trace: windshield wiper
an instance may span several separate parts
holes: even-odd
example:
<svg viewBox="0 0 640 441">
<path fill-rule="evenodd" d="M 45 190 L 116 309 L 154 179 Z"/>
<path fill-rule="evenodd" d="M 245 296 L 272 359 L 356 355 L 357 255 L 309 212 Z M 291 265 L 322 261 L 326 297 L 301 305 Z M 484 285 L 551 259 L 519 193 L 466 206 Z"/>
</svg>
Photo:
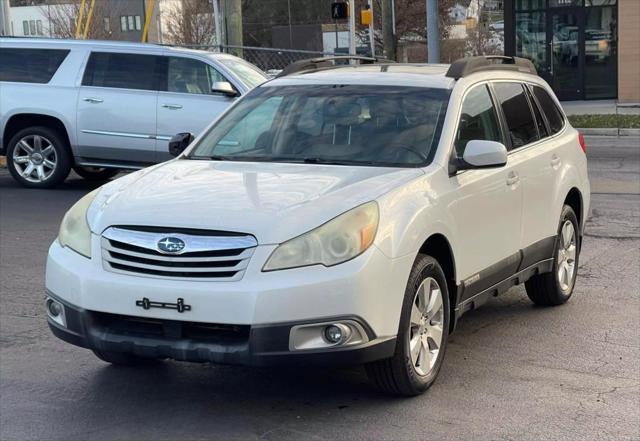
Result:
<svg viewBox="0 0 640 441">
<path fill-rule="evenodd" d="M 374 165 L 378 163 L 371 161 L 360 160 L 338 159 L 332 159 L 317 157 L 304 157 L 299 161 L 308 164 L 316 164 L 339 165 Z"/>
</svg>

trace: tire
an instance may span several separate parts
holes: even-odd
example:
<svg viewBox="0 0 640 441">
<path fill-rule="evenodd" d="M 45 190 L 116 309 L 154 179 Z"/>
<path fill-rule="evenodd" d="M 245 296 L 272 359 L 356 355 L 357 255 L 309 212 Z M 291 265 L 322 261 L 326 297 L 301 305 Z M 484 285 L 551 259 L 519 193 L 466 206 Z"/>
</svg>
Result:
<svg viewBox="0 0 640 441">
<path fill-rule="evenodd" d="M 86 180 L 92 182 L 103 182 L 108 180 L 112 178 L 117 175 L 120 171 L 119 169 L 111 168 L 89 167 L 74 166 L 73 168 L 74 172 Z"/>
<path fill-rule="evenodd" d="M 7 152 L 7 166 L 14 179 L 23 186 L 31 188 L 51 188 L 64 181 L 70 172 L 72 160 L 68 144 L 64 138 L 58 131 L 42 126 L 34 126 L 23 129 L 13 136 L 9 142 Z"/>
<path fill-rule="evenodd" d="M 576 282 L 580 248 L 579 225 L 574 211 L 570 206 L 564 205 L 561 214 L 556 242 L 554 249 L 553 271 L 547 273 L 536 275 L 525 282 L 526 291 L 528 296 L 537 306 L 556 306 L 566 303 L 571 296 Z M 568 231 L 573 234 L 567 245 Z"/>
<path fill-rule="evenodd" d="M 366 369 L 369 378 L 379 390 L 393 395 L 414 396 L 423 393 L 435 382 L 443 361 L 447 345 L 450 315 L 449 297 L 445 275 L 437 261 L 432 257 L 425 255 L 418 255 L 410 274 L 404 296 L 394 357 L 367 364 Z M 428 317 L 433 318 L 425 321 L 424 315 L 420 315 L 420 320 L 416 320 L 416 315 L 412 316 L 412 312 L 422 313 L 420 308 L 414 310 L 418 290 L 427 286 L 431 287 L 429 298 L 435 295 L 434 288 L 439 288 L 441 307 L 430 310 L 426 307 Z M 433 330 L 440 327 L 440 344 L 434 358 L 427 365 L 424 357 L 423 346 L 418 348 L 418 357 L 413 357 L 411 348 L 416 340 L 418 346 L 426 340 L 430 350 L 435 349 L 437 334 Z M 423 324 L 415 326 L 421 319 Z M 420 333 L 426 329 L 426 334 Z"/>
<path fill-rule="evenodd" d="M 155 364 L 161 360 L 150 358 L 139 357 L 131 354 L 117 352 L 103 351 L 93 350 L 93 353 L 101 360 L 114 365 L 125 366 L 141 366 Z"/>
</svg>

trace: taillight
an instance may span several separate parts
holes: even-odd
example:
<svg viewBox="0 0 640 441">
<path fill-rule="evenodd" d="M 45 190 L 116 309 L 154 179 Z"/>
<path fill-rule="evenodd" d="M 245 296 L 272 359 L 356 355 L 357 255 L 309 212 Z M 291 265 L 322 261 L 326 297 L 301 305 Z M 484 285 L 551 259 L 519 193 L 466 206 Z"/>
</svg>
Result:
<svg viewBox="0 0 640 441">
<path fill-rule="evenodd" d="M 585 142 L 584 137 L 581 133 L 579 133 L 578 138 L 579 138 L 579 142 L 580 146 L 585 154 L 586 154 L 586 146 Z"/>
</svg>

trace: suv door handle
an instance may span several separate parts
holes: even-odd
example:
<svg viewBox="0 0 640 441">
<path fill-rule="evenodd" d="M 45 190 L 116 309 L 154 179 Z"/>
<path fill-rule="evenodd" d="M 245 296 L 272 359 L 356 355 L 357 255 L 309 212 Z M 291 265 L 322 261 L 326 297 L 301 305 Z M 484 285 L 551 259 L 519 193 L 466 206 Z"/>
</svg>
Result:
<svg viewBox="0 0 640 441">
<path fill-rule="evenodd" d="M 82 101 L 88 102 L 94 104 L 102 103 L 104 100 L 100 98 L 92 97 L 86 97 L 82 99 L 84 100 Z"/>
<path fill-rule="evenodd" d="M 162 104 L 162 107 L 167 109 L 174 110 L 178 110 L 183 108 L 183 106 L 182 105 L 172 104 Z"/>
<path fill-rule="evenodd" d="M 561 159 L 555 154 L 554 154 L 551 159 L 551 166 L 556 170 L 561 163 Z"/>
<path fill-rule="evenodd" d="M 520 180 L 519 175 L 515 172 L 510 172 L 507 178 L 506 182 L 509 187 L 513 186 L 519 182 Z"/>
</svg>

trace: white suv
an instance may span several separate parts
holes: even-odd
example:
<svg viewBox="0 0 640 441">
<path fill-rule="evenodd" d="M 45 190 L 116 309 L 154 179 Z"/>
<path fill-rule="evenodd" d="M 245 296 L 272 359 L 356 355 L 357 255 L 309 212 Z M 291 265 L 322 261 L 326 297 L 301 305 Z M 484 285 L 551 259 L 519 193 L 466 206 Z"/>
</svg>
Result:
<svg viewBox="0 0 640 441">
<path fill-rule="evenodd" d="M 449 66 L 385 65 L 338 66 L 309 68 L 268 82 L 250 92 L 179 154 L 191 138 L 185 135 L 172 144 L 178 158 L 120 178 L 85 196 L 68 211 L 49 253 L 46 278 L 48 322 L 55 336 L 91 350 L 104 361 L 126 364 L 165 358 L 193 361 L 254 365 L 297 364 L 365 364 L 372 380 L 384 391 L 406 395 L 422 393 L 433 383 L 442 364 L 448 338 L 461 315 L 515 285 L 525 283 L 528 295 L 537 305 L 561 305 L 571 296 L 576 279 L 581 239 L 591 197 L 583 138 L 569 124 L 552 92 L 526 59 L 480 57 L 461 60 Z"/>
<path fill-rule="evenodd" d="M 72 168 L 85 179 L 106 180 L 116 175 L 120 169 L 137 169 L 169 159 L 168 143 L 171 137 L 183 129 L 199 134 L 240 96 L 267 79 L 264 73 L 250 63 L 231 55 L 148 44 L 102 41 L 79 41 L 54 39 L 0 38 L 0 155 L 6 155 L 9 171 L 18 182 L 27 187 L 44 188 L 55 186 L 66 178 Z"/>
</svg>

